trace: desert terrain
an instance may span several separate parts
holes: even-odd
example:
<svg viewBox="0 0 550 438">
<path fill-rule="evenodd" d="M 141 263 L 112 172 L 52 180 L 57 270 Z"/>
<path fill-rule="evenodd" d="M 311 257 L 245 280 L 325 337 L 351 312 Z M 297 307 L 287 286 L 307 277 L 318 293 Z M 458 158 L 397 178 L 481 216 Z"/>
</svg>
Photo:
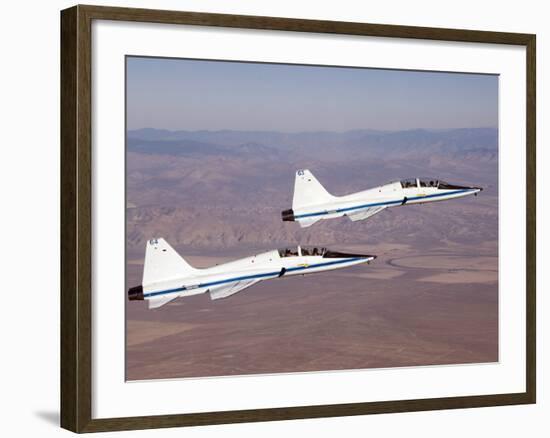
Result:
<svg viewBox="0 0 550 438">
<path fill-rule="evenodd" d="M 225 300 L 211 301 L 208 294 L 176 300 L 158 309 L 148 310 L 145 302 L 126 301 L 126 375 L 128 380 L 231 375 L 493 362 L 498 360 L 498 131 L 489 128 L 440 131 L 352 131 L 344 133 L 321 132 L 290 134 L 270 132 L 129 130 L 127 140 L 127 288 L 141 283 L 145 242 L 151 237 L 164 237 L 193 266 L 204 267 L 286 245 L 311 244 L 378 255 L 374 263 L 324 273 L 262 282 Z M 368 220 L 354 223 L 345 218 L 323 221 L 306 230 L 280 219 L 280 211 L 291 207 L 294 171 L 308 167 L 331 193 L 340 195 L 412 176 L 440 178 L 454 183 L 484 187 L 480 196 L 438 203 L 389 209 Z"/>
</svg>

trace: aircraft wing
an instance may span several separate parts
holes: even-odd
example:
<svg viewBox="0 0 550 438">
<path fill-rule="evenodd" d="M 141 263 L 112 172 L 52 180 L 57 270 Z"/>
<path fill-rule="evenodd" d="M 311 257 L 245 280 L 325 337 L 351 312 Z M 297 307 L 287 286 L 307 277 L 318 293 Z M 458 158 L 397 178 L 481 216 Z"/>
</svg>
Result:
<svg viewBox="0 0 550 438">
<path fill-rule="evenodd" d="M 354 213 L 348 213 L 347 216 L 353 221 L 357 221 L 366 219 L 384 210 L 388 206 L 375 206 L 377 207 L 372 207 L 365 209 L 359 211 Z"/>
<path fill-rule="evenodd" d="M 224 285 L 215 287 L 210 289 L 210 296 L 212 300 L 215 300 L 225 298 L 235 294 L 261 281 L 260 279 L 253 279 L 251 280 L 244 280 L 238 281 Z"/>
</svg>

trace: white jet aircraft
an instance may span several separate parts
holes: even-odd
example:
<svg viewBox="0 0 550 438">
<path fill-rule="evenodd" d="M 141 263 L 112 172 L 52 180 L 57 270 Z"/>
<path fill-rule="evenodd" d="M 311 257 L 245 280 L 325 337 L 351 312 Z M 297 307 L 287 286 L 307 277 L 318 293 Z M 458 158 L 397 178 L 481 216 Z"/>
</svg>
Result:
<svg viewBox="0 0 550 438">
<path fill-rule="evenodd" d="M 148 240 L 147 244 L 142 285 L 128 289 L 128 300 L 148 300 L 149 309 L 159 307 L 178 297 L 184 297 L 209 292 L 212 300 L 228 297 L 263 280 L 320 272 L 347 267 L 363 263 L 370 263 L 377 256 L 336 252 L 325 248 L 309 247 L 297 247 L 274 250 L 204 269 L 193 268 L 162 238 Z"/>
<path fill-rule="evenodd" d="M 425 203 L 458 198 L 479 193 L 483 188 L 454 185 L 435 179 L 423 179 L 413 178 L 391 183 L 363 191 L 343 196 L 330 195 L 309 170 L 298 170 L 296 174 L 292 209 L 282 211 L 282 221 L 298 221 L 301 227 L 308 227 L 320 220 L 347 216 L 353 221 L 364 220 L 389 207 Z"/>
</svg>

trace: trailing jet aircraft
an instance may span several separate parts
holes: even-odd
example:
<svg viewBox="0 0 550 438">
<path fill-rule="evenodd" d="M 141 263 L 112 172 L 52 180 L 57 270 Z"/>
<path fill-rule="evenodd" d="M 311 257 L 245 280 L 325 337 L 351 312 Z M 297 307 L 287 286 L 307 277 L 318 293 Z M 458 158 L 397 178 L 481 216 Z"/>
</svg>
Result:
<svg viewBox="0 0 550 438">
<path fill-rule="evenodd" d="M 146 252 L 142 285 L 128 289 L 128 300 L 148 300 L 149 309 L 159 307 L 178 297 L 184 297 L 209 292 L 212 300 L 228 297 L 263 280 L 320 272 L 347 267 L 363 263 L 369 263 L 377 257 L 369 255 L 343 253 L 317 247 L 297 247 L 274 250 L 203 269 L 192 268 L 163 238 L 149 240 L 146 245 Z"/>
<path fill-rule="evenodd" d="M 479 193 L 483 188 L 454 185 L 437 179 L 423 179 L 413 178 L 391 183 L 363 191 L 343 196 L 333 196 L 324 188 L 309 170 L 298 170 L 296 173 L 292 209 L 282 211 L 282 221 L 298 221 L 301 227 L 308 227 L 322 219 L 330 219 L 345 216 L 349 217 L 352 221 L 364 220 L 376 214 L 389 207 L 425 203 L 458 198 Z"/>
</svg>

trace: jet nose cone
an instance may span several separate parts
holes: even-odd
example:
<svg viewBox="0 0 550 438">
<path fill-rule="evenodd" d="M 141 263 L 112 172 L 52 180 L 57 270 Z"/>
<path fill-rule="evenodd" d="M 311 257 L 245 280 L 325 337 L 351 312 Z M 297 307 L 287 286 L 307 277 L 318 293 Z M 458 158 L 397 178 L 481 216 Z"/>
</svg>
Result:
<svg viewBox="0 0 550 438">
<path fill-rule="evenodd" d="M 483 188 L 481 187 L 470 187 L 470 193 L 473 193 L 475 196 L 482 191 L 483 191 Z"/>
<path fill-rule="evenodd" d="M 360 259 L 373 260 L 377 258 L 377 256 L 376 255 L 364 254 L 351 254 L 348 256 L 353 257 Z"/>
</svg>

